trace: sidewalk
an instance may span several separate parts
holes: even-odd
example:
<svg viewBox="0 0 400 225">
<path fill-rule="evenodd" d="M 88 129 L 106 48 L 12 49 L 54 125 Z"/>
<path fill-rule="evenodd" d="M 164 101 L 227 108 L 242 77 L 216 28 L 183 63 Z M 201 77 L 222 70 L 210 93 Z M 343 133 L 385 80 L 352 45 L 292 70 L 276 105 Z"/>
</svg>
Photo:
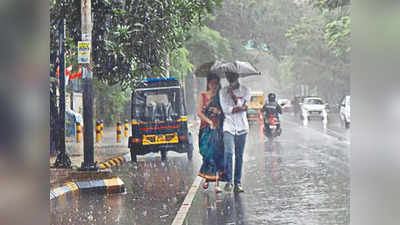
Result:
<svg viewBox="0 0 400 225">
<path fill-rule="evenodd" d="M 112 178 L 112 171 L 110 168 L 130 160 L 130 151 L 128 147 L 128 140 L 131 130 L 126 138 L 122 129 L 121 143 L 117 143 L 116 138 L 116 132 L 115 127 L 108 127 L 104 129 L 104 134 L 100 143 L 98 143 L 94 140 L 95 145 L 94 148 L 94 160 L 99 168 L 99 171 L 79 171 L 78 169 L 84 160 L 83 137 L 81 143 L 76 143 L 76 137 L 70 137 L 66 138 L 66 150 L 71 160 L 72 169 L 60 169 L 52 168 L 56 159 L 56 156 L 50 158 L 49 162 L 50 164 L 50 188 L 58 187 L 67 182 L 71 182 L 106 179 Z M 199 120 L 197 119 L 189 123 L 189 128 L 193 133 L 193 135 L 197 135 L 197 132 L 199 124 Z M 123 157 L 121 156 L 127 156 L 128 160 Z"/>
<path fill-rule="evenodd" d="M 60 169 L 52 168 L 57 157 L 50 157 L 49 164 L 50 162 L 50 186 L 53 187 L 71 181 L 93 180 L 104 179 L 112 177 L 111 170 L 109 169 L 100 169 L 96 172 L 90 172 L 78 171 L 77 169 L 81 167 L 82 162 L 84 161 L 83 144 L 83 136 L 81 143 L 76 143 L 76 137 L 68 137 L 66 140 L 66 150 L 71 160 L 72 165 L 72 169 Z M 130 152 L 127 146 L 128 138 L 124 136 L 122 131 L 121 143 L 116 143 L 116 132 L 114 127 L 104 129 L 104 134 L 100 143 L 96 143 L 94 140 L 94 160 L 98 165 L 102 162 L 104 162 L 113 158 L 118 157 Z"/>
</svg>

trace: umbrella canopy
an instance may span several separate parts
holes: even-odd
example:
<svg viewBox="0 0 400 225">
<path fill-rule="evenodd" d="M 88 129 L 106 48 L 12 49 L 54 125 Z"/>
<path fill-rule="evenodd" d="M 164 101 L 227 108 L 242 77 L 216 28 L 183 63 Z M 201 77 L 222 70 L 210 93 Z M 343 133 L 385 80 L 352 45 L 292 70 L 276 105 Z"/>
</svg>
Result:
<svg viewBox="0 0 400 225">
<path fill-rule="evenodd" d="M 235 73 L 239 74 L 240 77 L 245 77 L 255 75 L 261 75 L 261 72 L 259 72 L 248 62 L 236 61 L 232 62 L 228 62 L 214 61 L 215 62 L 211 62 L 203 64 L 199 67 L 196 69 L 195 74 L 197 77 L 207 77 L 208 73 L 211 72 L 215 73 L 221 77 L 225 77 L 225 74 L 230 72 L 231 73 Z"/>
</svg>

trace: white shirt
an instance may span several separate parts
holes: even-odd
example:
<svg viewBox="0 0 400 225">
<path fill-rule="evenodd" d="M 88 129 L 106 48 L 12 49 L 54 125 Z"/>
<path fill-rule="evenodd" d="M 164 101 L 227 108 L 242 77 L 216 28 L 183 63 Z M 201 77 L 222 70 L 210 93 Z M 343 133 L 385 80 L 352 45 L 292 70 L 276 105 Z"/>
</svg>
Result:
<svg viewBox="0 0 400 225">
<path fill-rule="evenodd" d="M 238 113 L 232 113 L 232 109 L 235 107 L 242 106 L 246 101 L 246 106 L 250 101 L 250 90 L 246 87 L 240 84 L 239 88 L 233 90 L 233 94 L 238 98 L 236 105 L 231 97 L 228 93 L 228 87 L 222 88 L 220 92 L 220 101 L 221 107 L 225 117 L 223 124 L 223 132 L 227 131 L 233 135 L 239 135 L 244 134 L 248 132 L 249 128 L 246 111 L 236 112 Z"/>
</svg>

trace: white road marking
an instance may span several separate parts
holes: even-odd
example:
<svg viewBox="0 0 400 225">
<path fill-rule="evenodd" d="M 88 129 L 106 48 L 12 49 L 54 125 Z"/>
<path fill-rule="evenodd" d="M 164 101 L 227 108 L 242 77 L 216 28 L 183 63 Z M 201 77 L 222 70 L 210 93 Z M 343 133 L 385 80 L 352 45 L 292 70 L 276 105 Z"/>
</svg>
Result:
<svg viewBox="0 0 400 225">
<path fill-rule="evenodd" d="M 194 181 L 179 210 L 171 225 L 181 225 L 183 224 L 187 214 L 189 210 L 195 195 L 200 185 L 202 179 L 198 176 L 197 175 Z"/>
</svg>

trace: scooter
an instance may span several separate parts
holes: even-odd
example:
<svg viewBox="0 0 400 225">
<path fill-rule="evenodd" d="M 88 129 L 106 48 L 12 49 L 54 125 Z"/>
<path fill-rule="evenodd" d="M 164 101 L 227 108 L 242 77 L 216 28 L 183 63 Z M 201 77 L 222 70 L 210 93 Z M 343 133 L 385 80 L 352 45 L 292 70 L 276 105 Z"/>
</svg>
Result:
<svg viewBox="0 0 400 225">
<path fill-rule="evenodd" d="M 266 137 L 268 137 L 269 140 L 273 140 L 274 137 L 280 136 L 282 131 L 279 125 L 280 125 L 280 123 L 276 117 L 272 114 L 270 114 L 269 117 L 264 119 L 264 133 Z"/>
</svg>

